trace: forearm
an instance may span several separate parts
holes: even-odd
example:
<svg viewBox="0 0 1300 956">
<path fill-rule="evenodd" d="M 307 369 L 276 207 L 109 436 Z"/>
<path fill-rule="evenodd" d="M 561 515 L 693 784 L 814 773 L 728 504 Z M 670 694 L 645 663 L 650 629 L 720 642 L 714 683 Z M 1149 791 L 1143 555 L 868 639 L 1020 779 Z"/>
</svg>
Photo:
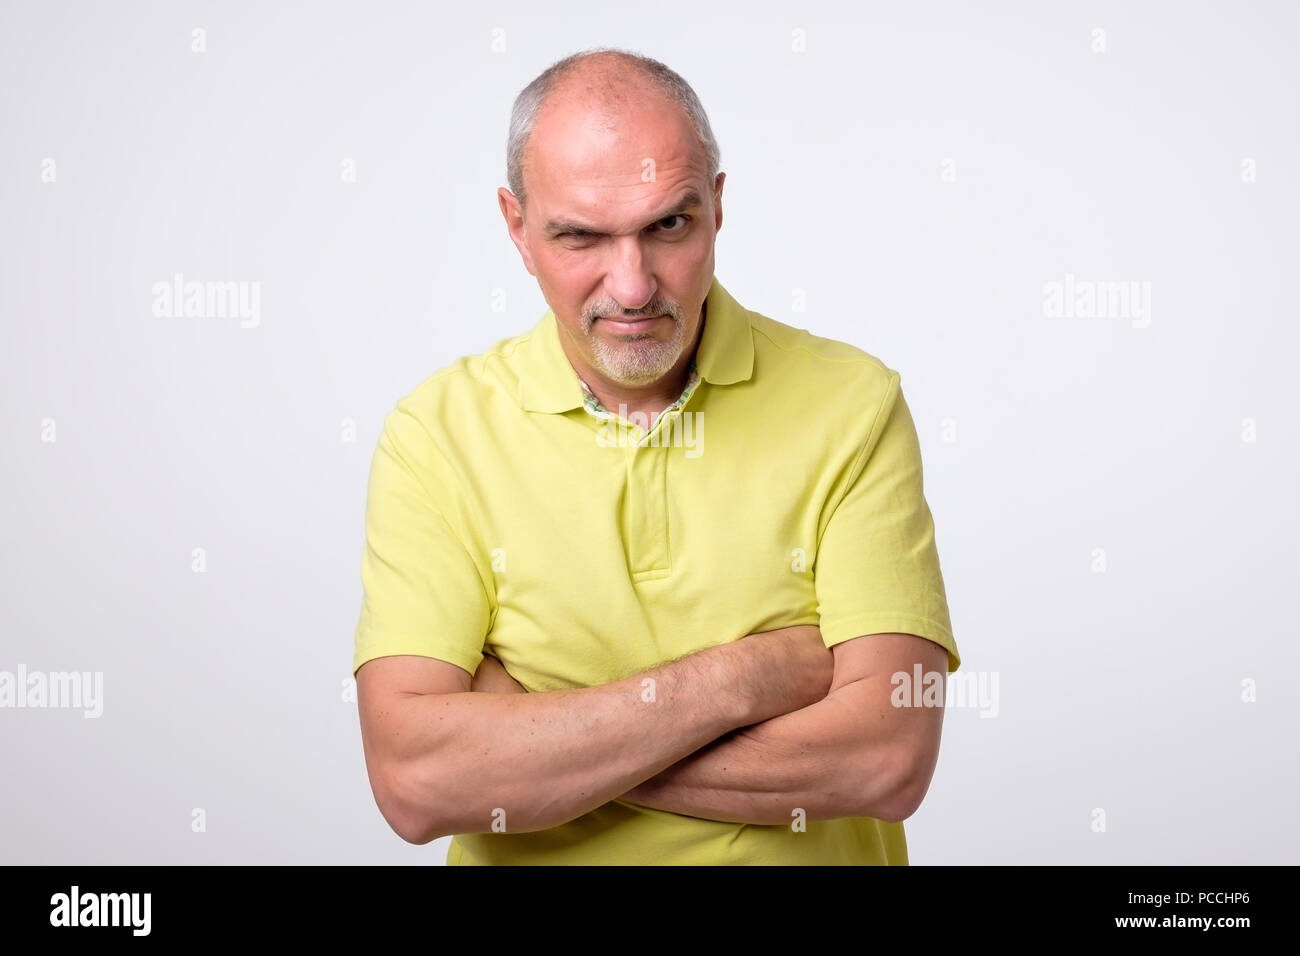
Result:
<svg viewBox="0 0 1300 956">
<path fill-rule="evenodd" d="M 854 718 L 855 714 L 869 713 L 868 687 L 851 683 L 807 707 L 729 733 L 629 791 L 620 799 L 644 806 L 707 819 L 748 824 L 789 825 L 802 809 L 804 819 L 812 821 L 852 816 L 896 817 L 899 794 L 906 781 L 906 764 L 894 742 L 873 731 L 873 724 L 888 725 L 887 721 Z"/>
<path fill-rule="evenodd" d="M 524 832 L 557 826 L 601 806 L 733 728 L 800 707 L 813 698 L 808 681 L 779 680 L 784 645 L 778 642 L 743 641 L 714 647 L 623 680 L 596 687 L 541 693 L 486 693 L 412 694 L 395 699 L 388 720 L 389 796 L 417 843 L 444 835 L 493 831 Z M 762 688 L 773 681 L 784 688 L 773 694 Z M 654 695 L 643 695 L 647 678 L 654 681 Z"/>
</svg>

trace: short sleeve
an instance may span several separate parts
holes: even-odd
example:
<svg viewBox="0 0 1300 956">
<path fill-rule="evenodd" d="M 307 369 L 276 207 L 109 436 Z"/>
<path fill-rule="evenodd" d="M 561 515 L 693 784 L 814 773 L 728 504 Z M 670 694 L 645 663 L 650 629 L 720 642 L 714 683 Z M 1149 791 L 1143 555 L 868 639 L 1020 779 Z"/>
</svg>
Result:
<svg viewBox="0 0 1300 956">
<path fill-rule="evenodd" d="M 424 425 L 400 405 L 387 418 L 375 451 L 369 476 L 365 516 L 365 540 L 361 568 L 364 601 L 355 635 L 353 674 L 370 659 L 393 655 L 417 655 L 440 659 L 474 673 L 479 665 L 491 615 L 490 604 L 481 577 L 463 541 L 449 525 L 439 504 L 448 492 L 438 477 L 441 457 Z"/>
<path fill-rule="evenodd" d="M 902 394 L 897 371 L 893 372 L 844 494 L 830 518 L 819 545 L 814 572 L 823 639 L 828 647 L 862 635 L 881 633 L 909 633 L 931 640 L 948 650 L 950 672 L 959 668 L 960 658 L 953 635 L 936 543 L 932 515 L 923 494 L 923 473 L 919 442 L 912 416 Z"/>
</svg>

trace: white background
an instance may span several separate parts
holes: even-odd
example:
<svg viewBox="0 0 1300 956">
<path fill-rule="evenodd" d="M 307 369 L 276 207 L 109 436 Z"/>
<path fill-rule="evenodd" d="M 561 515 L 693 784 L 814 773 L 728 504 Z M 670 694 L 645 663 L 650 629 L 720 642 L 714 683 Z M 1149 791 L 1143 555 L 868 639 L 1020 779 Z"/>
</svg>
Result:
<svg viewBox="0 0 1300 956">
<path fill-rule="evenodd" d="M 895 4 L 655 4 L 133 3 L 0 5 L 0 259 L 3 602 L 0 670 L 102 671 L 104 714 L 0 708 L 0 863 L 442 863 L 446 842 L 412 848 L 393 835 L 376 810 L 364 771 L 355 704 L 343 700 L 359 606 L 365 481 L 383 415 L 432 371 L 530 327 L 547 307 L 506 235 L 496 204 L 512 97 L 554 59 L 595 45 L 626 47 L 662 59 L 692 82 L 710 113 L 727 173 L 716 275 L 743 306 L 865 349 L 898 370 L 918 427 L 962 669 L 998 676 L 998 716 L 951 708 L 933 787 L 907 828 L 913 863 L 1295 863 L 1296 681 L 1297 289 L 1300 153 L 1296 106 L 1295 3 Z M 189 279 L 261 282 L 261 323 L 153 316 L 151 287 L 179 272 Z M 1151 320 L 1046 318 L 1044 284 L 1078 278 L 1151 283 Z M 207 52 L 192 53 L 193 29 L 205 29 Z M 206 811 L 206 833 L 191 830 L 193 808 Z"/>
</svg>

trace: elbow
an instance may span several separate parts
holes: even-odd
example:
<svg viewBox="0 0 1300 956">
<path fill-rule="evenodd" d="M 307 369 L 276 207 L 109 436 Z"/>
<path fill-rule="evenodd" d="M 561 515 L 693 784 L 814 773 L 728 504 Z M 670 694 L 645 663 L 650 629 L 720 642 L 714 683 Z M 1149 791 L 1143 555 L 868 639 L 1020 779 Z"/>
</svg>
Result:
<svg viewBox="0 0 1300 956">
<path fill-rule="evenodd" d="M 409 769 L 395 767 L 378 774 L 372 782 L 372 789 L 378 809 L 394 833 L 407 843 L 414 845 L 425 845 L 439 838 L 450 834 L 446 820 L 436 811 L 442 802 L 433 796 L 436 791 L 425 782 L 417 782 Z"/>
<path fill-rule="evenodd" d="M 437 838 L 437 834 L 426 827 L 421 827 L 418 823 L 410 824 L 389 819 L 390 828 L 404 841 L 412 845 L 421 846 L 426 845 Z"/>
<path fill-rule="evenodd" d="M 893 823 L 901 823 L 912 816 L 920 806 L 928 787 L 918 788 L 900 788 L 881 803 L 879 811 L 873 815 L 884 822 Z"/>
<path fill-rule="evenodd" d="M 916 813 L 928 792 L 935 765 L 935 760 L 910 754 L 881 774 L 878 767 L 874 780 L 859 788 L 858 792 L 867 796 L 867 806 L 861 808 L 861 814 L 889 823 L 902 823 Z"/>
<path fill-rule="evenodd" d="M 385 818 L 389 823 L 391 829 L 404 841 L 410 844 L 418 846 L 426 845 L 447 834 L 443 833 L 440 826 L 432 821 L 421 817 L 396 815 L 392 816 L 385 814 Z"/>
</svg>

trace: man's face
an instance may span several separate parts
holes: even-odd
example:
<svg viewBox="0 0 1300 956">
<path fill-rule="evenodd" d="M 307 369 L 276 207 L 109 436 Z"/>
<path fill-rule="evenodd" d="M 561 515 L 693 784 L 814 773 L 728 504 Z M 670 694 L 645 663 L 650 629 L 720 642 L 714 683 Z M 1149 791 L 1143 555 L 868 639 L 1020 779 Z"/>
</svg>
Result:
<svg viewBox="0 0 1300 956">
<path fill-rule="evenodd" d="M 682 109 L 654 94 L 633 97 L 615 113 L 597 114 L 577 96 L 558 88 L 548 99 L 535 124 L 525 158 L 526 208 L 521 219 L 516 197 L 503 188 L 499 195 L 512 237 L 556 316 L 565 352 L 585 379 L 594 371 L 611 387 L 637 388 L 651 385 L 683 367 L 700 326 L 702 306 L 713 278 L 715 237 L 721 222 L 722 173 L 710 184 L 706 158 Z"/>
</svg>

